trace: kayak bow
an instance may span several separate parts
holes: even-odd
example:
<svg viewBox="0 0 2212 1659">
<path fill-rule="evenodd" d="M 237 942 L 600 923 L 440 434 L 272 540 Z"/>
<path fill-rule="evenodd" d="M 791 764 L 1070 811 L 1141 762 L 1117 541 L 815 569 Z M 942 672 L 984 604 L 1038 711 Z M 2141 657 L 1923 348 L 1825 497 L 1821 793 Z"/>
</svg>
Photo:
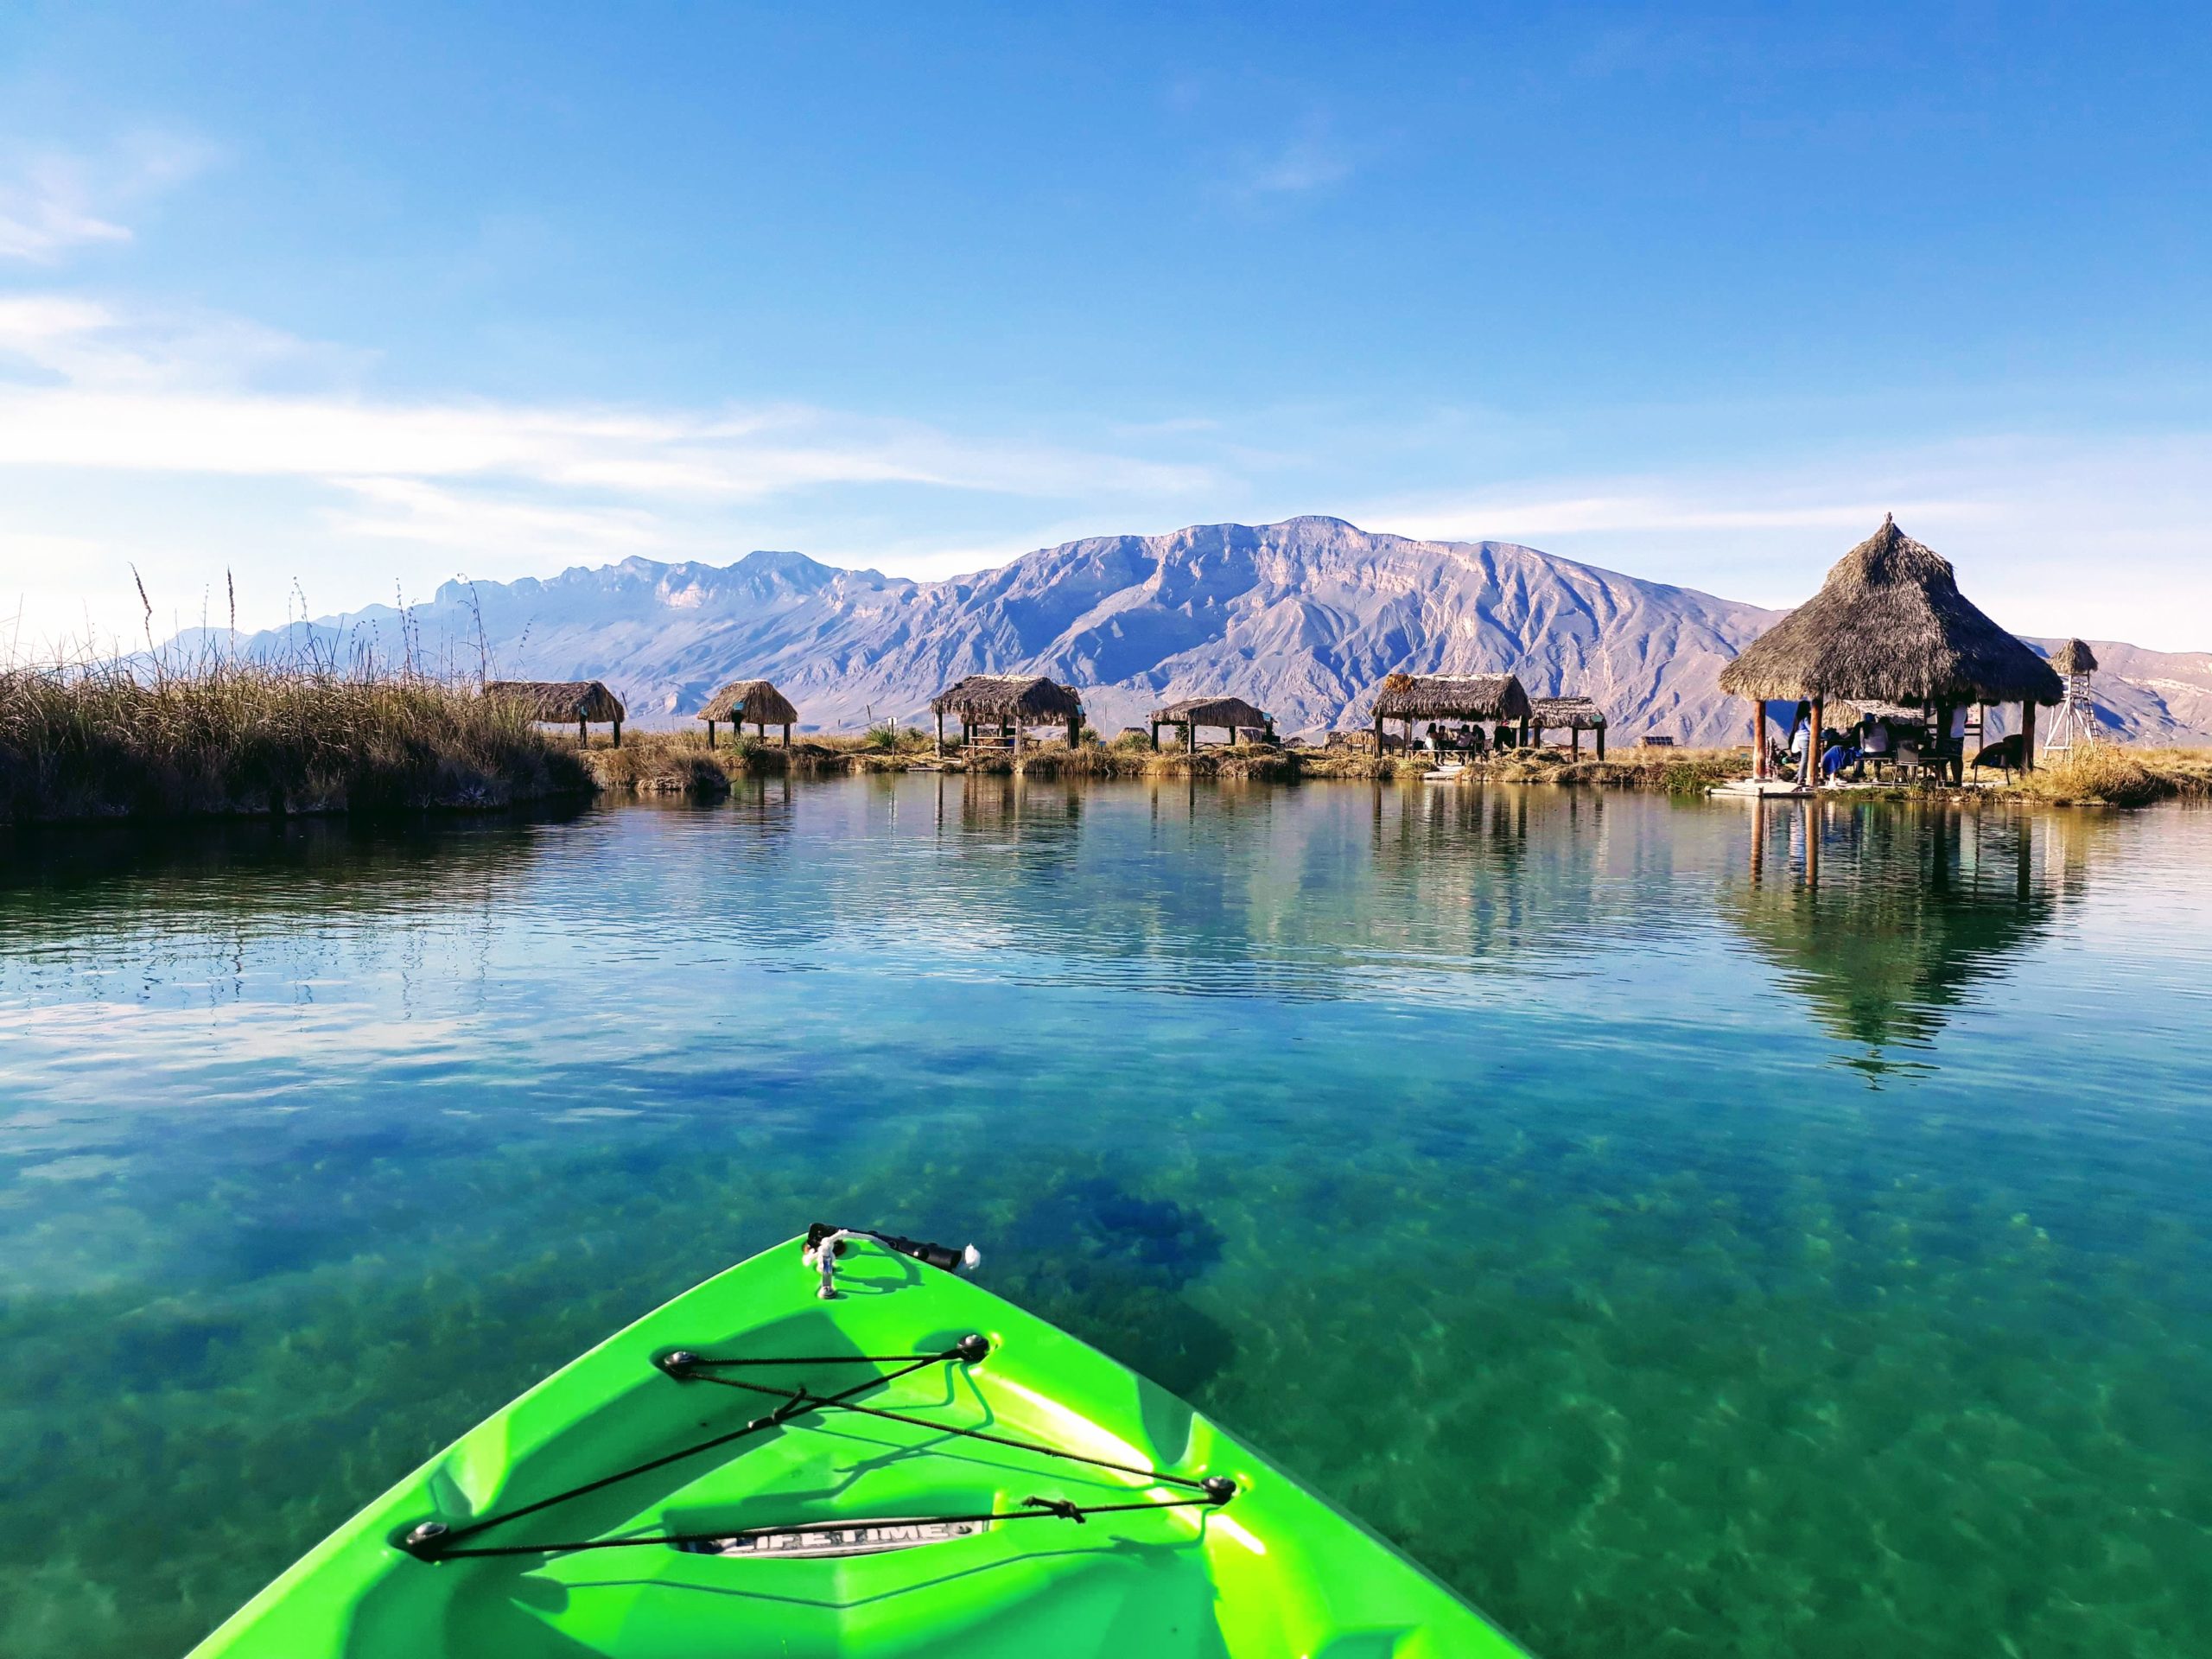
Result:
<svg viewBox="0 0 2212 1659">
<path fill-rule="evenodd" d="M 1510 1656 L 1516 1647 L 1437 1582 L 1165 1391 L 1052 1326 L 956 1276 L 974 1256 L 902 1237 L 817 1227 L 805 1237 L 733 1267 L 612 1337 L 471 1431 L 340 1528 L 208 1637 L 194 1659 L 415 1659 L 416 1655 L 696 1659 L 702 1656 Z"/>
</svg>

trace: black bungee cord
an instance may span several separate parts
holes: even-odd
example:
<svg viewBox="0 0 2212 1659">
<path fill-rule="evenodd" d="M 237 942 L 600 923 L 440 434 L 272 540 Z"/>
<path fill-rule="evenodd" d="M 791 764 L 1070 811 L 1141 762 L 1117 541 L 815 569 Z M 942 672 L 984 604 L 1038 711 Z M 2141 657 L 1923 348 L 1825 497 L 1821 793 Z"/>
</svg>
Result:
<svg viewBox="0 0 2212 1659">
<path fill-rule="evenodd" d="M 419 1522 L 396 1541 L 401 1548 L 426 1563 L 458 1558 L 537 1555 L 658 1544 L 673 1547 L 744 1544 L 767 1538 L 843 1532 L 881 1525 L 975 1525 L 1026 1519 L 1059 1518 L 1081 1525 L 1092 1515 L 1226 1504 L 1237 1492 L 1236 1484 L 1224 1476 L 1193 1477 L 1096 1458 L 1076 1452 L 853 1403 L 854 1396 L 936 1364 L 978 1363 L 992 1351 L 987 1338 L 971 1332 L 944 1351 L 918 1355 L 709 1357 L 678 1349 L 652 1362 L 664 1374 L 678 1382 L 704 1382 L 773 1397 L 780 1402 L 773 1410 L 734 1429 L 532 1502 L 455 1527 L 434 1519 Z M 501 1525 L 711 1450 L 734 1444 L 806 1415 L 830 1410 L 842 1410 L 1103 1469 L 1187 1490 L 1196 1497 L 1084 1505 L 1064 1498 L 1032 1496 L 1016 1509 L 953 1516 L 798 1523 L 708 1533 L 661 1533 L 601 1539 L 538 1543 L 468 1545 L 463 1541 Z M 774 1388 L 712 1373 L 754 1367 L 849 1363 L 890 1364 L 897 1367 L 831 1395 Z M 945 1265 L 957 1253 L 899 1238 L 868 1235 L 935 1265 Z M 810 1232 L 810 1248 L 836 1230 L 818 1227 Z"/>
</svg>

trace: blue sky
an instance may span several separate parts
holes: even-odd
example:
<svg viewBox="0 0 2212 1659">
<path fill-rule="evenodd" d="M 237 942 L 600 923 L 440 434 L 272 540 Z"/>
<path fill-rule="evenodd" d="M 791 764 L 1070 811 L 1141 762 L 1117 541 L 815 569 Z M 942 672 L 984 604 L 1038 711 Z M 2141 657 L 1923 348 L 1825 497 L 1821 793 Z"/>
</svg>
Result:
<svg viewBox="0 0 2212 1659">
<path fill-rule="evenodd" d="M 2212 649 L 2211 13 L 2124 8 L 1357 9 L 513 8 L 41 5 L 0 9 L 0 651 L 138 629 L 135 563 L 166 626 L 220 613 L 229 570 L 246 625 L 427 593 L 448 576 L 507 577 L 637 555 L 727 561 L 763 545 L 918 575 L 950 575 L 1073 536 L 1321 512 L 1413 534 L 1516 539 L 1596 563 L 1771 604 L 1794 601 L 1886 511 L 1954 560 L 1984 606 L 2018 629 Z"/>
</svg>

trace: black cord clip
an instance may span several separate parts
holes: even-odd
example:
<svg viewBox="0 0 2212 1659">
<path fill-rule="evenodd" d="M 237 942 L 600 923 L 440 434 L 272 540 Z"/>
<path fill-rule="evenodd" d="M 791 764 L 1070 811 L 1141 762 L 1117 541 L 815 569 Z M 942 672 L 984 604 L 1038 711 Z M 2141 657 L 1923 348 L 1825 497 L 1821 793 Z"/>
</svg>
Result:
<svg viewBox="0 0 2212 1659">
<path fill-rule="evenodd" d="M 1040 1510 L 1078 1524 L 1087 1524 L 1087 1516 L 1080 1507 L 1069 1500 L 1032 1496 L 1025 1500 L 1025 1505 Z"/>
</svg>

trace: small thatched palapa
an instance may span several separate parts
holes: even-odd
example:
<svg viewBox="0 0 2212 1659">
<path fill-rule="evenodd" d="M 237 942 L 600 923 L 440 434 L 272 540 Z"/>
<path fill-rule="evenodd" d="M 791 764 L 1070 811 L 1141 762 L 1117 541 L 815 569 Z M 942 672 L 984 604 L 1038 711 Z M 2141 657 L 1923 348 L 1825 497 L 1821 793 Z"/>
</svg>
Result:
<svg viewBox="0 0 2212 1659">
<path fill-rule="evenodd" d="M 1548 730 L 1565 728 L 1570 731 L 1571 752 L 1579 758 L 1580 735 L 1585 730 L 1595 732 L 1597 759 L 1604 760 L 1608 721 L 1604 710 L 1589 696 L 1578 695 L 1534 699 L 1529 728 L 1540 743 Z"/>
<path fill-rule="evenodd" d="M 779 724 L 796 723 L 798 709 L 766 679 L 734 681 L 720 690 L 696 717 L 709 721 L 729 721 L 733 723 Z"/>
<path fill-rule="evenodd" d="M 2058 674 L 2067 676 L 2094 673 L 2099 666 L 2096 658 L 2087 642 L 2075 638 L 2070 639 L 2050 659 L 2051 667 Z"/>
<path fill-rule="evenodd" d="M 1385 678 L 1374 709 L 1375 719 L 1429 720 L 1438 719 L 1492 721 L 1526 720 L 1532 713 L 1531 702 L 1518 677 L 1504 673 L 1454 677 L 1393 674 Z"/>
<path fill-rule="evenodd" d="M 519 703 L 534 721 L 549 723 L 566 723 L 569 721 L 619 721 L 626 717 L 626 708 L 601 681 L 575 682 L 499 681 L 487 683 L 483 692 L 486 697 Z"/>
<path fill-rule="evenodd" d="M 707 722 L 708 747 L 715 747 L 716 722 L 727 721 L 740 728 L 748 722 L 753 723 L 764 737 L 768 724 L 782 726 L 785 747 L 790 747 L 792 728 L 798 718 L 798 710 L 768 680 L 756 679 L 733 682 L 721 688 L 696 717 Z"/>
<path fill-rule="evenodd" d="M 1071 747 L 1077 741 L 1083 718 L 1081 698 L 1073 689 L 1041 676 L 970 675 L 942 691 L 930 702 L 937 724 L 937 747 L 942 752 L 945 719 L 950 715 L 961 720 L 964 737 L 971 737 L 976 728 L 994 724 L 1008 736 L 1017 753 L 1022 746 L 1022 734 L 1027 726 L 1065 723 Z"/>
<path fill-rule="evenodd" d="M 1532 704 L 1520 680 L 1510 673 L 1451 677 L 1392 673 L 1385 678 L 1374 706 L 1373 717 L 1376 745 L 1378 753 L 1387 747 L 1383 727 L 1385 719 L 1400 719 L 1405 725 L 1405 747 L 1411 748 L 1414 723 L 1417 721 L 1518 722 L 1521 743 L 1526 743 Z"/>
<path fill-rule="evenodd" d="M 2032 733 L 2034 707 L 2059 702 L 2064 690 L 2050 664 L 1963 597 L 1948 562 L 1901 531 L 1887 514 L 1883 525 L 1834 567 L 1819 593 L 1754 642 L 1719 676 L 1722 690 L 1752 700 L 1755 777 L 1765 772 L 1764 702 L 1770 699 L 1812 701 L 1817 718 L 1822 704 L 1840 701 L 1934 706 L 1940 716 L 1966 703 L 2020 702 L 2024 729 Z M 1817 785 L 1814 744 L 1807 753 L 1805 781 Z"/>
<path fill-rule="evenodd" d="M 1041 676 L 973 675 L 962 679 L 931 700 L 931 709 L 939 715 L 956 715 L 965 721 L 1001 721 L 1042 724 L 1081 715 L 1081 700 L 1073 689 Z"/>
<path fill-rule="evenodd" d="M 542 723 L 576 723 L 580 742 L 588 735 L 588 722 L 611 721 L 615 746 L 620 747 L 626 708 L 600 680 L 577 682 L 499 681 L 487 683 L 482 694 L 487 698 L 513 702 L 523 709 L 531 721 Z"/>
<path fill-rule="evenodd" d="M 1184 728 L 1185 747 L 1195 747 L 1195 731 L 1199 728 L 1217 728 L 1228 732 L 1233 744 L 1238 728 L 1252 728 L 1272 734 L 1273 718 L 1251 702 L 1238 697 L 1226 696 L 1184 699 L 1154 709 L 1149 718 L 1151 737 L 1155 748 L 1158 745 L 1160 726 L 1173 725 Z"/>
</svg>

